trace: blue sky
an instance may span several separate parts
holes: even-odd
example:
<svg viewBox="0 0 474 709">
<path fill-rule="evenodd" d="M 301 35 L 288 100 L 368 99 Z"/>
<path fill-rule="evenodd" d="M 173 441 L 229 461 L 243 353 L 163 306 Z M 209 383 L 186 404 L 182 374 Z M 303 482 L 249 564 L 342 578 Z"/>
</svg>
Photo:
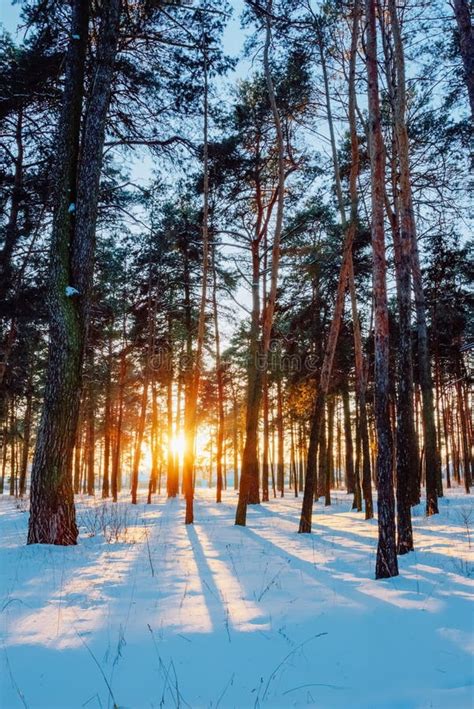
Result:
<svg viewBox="0 0 474 709">
<path fill-rule="evenodd" d="M 236 55 L 241 51 L 244 39 L 244 34 L 240 27 L 240 16 L 244 4 L 243 0 L 232 0 L 232 5 L 234 9 L 233 15 L 229 22 L 225 32 L 224 39 L 225 49 L 229 54 Z M 0 21 L 7 31 L 15 35 L 19 20 L 22 2 L 17 2 L 13 5 L 11 0 L 0 0 Z"/>
<path fill-rule="evenodd" d="M 12 7 L 11 0 L 0 0 L 0 21 L 7 30 L 13 34 L 15 32 L 18 22 L 20 11 L 21 6 L 17 4 Z"/>
</svg>

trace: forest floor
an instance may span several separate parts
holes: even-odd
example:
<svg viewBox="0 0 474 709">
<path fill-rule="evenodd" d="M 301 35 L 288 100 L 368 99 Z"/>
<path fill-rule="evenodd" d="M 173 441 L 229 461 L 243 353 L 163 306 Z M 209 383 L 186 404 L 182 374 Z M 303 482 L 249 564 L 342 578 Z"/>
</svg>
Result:
<svg viewBox="0 0 474 709">
<path fill-rule="evenodd" d="M 194 526 L 183 526 L 183 501 L 158 498 L 156 504 L 131 506 L 125 499 L 116 506 L 85 498 L 77 504 L 81 539 L 77 547 L 26 546 L 27 508 L 4 495 L 0 500 L 1 707 L 89 708 L 118 706 L 139 709 L 150 707 L 285 707 L 302 706 L 358 708 L 471 708 L 474 704 L 474 594 L 474 506 L 460 491 L 452 491 L 440 502 L 441 514 L 427 520 L 421 506 L 414 509 L 416 551 L 399 559 L 400 577 L 374 581 L 377 524 L 350 510 L 350 497 L 334 494 L 332 507 L 315 504 L 313 535 L 296 534 L 300 502 L 289 496 L 249 509 L 247 529 L 233 526 L 236 496 L 229 491 L 220 506 L 213 502 L 214 490 L 197 492 Z"/>
</svg>

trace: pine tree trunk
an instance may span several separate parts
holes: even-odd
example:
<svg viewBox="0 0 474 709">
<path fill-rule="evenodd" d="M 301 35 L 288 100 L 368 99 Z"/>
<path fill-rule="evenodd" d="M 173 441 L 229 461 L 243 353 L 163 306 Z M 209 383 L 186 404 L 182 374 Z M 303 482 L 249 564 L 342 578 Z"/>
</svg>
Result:
<svg viewBox="0 0 474 709">
<path fill-rule="evenodd" d="M 404 51 L 398 15 L 395 0 L 389 0 L 389 9 L 394 45 L 394 57 L 396 84 L 392 89 L 393 97 L 395 144 L 398 159 L 399 179 L 399 203 L 400 225 L 396 224 L 393 232 L 394 238 L 399 318 L 397 409 L 397 503 L 398 525 L 398 553 L 403 554 L 413 549 L 413 539 L 411 519 L 411 504 L 413 499 L 418 466 L 418 456 L 416 435 L 413 414 L 413 376 L 411 334 L 411 275 L 412 245 L 416 237 L 415 221 L 412 203 L 411 182 L 409 159 L 409 145 L 406 124 L 406 89 Z"/>
<path fill-rule="evenodd" d="M 10 209 L 7 223 L 5 227 L 3 248 L 0 252 L 0 302 L 5 301 L 10 291 L 12 276 L 12 256 L 19 236 L 18 223 L 18 219 L 22 202 L 24 197 L 23 182 L 23 162 L 24 158 L 23 135 L 23 108 L 20 106 L 18 110 L 16 127 L 15 131 L 16 153 L 16 157 L 14 163 L 15 167 L 10 202 Z"/>
<path fill-rule="evenodd" d="M 120 472 L 121 462 L 122 432 L 124 401 L 125 383 L 126 371 L 127 367 L 125 342 L 123 340 L 119 372 L 119 387 L 117 407 L 117 417 L 115 430 L 111 479 L 111 490 L 113 502 L 117 502 L 121 485 L 120 484 L 121 470 Z M 125 317 L 124 319 L 124 332 L 125 330 Z"/>
<path fill-rule="evenodd" d="M 81 418 L 81 407 L 80 407 L 76 432 L 74 449 L 73 472 L 72 470 L 73 478 L 73 488 L 74 494 L 79 494 L 80 490 L 80 482 L 81 460 L 82 429 Z"/>
<path fill-rule="evenodd" d="M 426 315 L 426 308 L 416 235 L 413 235 L 412 252 L 412 270 L 417 320 L 418 357 L 422 407 L 422 420 L 425 455 L 426 481 L 426 515 L 438 514 L 438 505 L 437 482 L 440 476 L 438 471 L 440 464 L 439 454 L 436 443 L 437 439 L 434 410 L 433 391 L 433 386 Z"/>
<path fill-rule="evenodd" d="M 269 502 L 269 445 L 270 441 L 269 424 L 269 402 L 268 379 L 268 373 L 264 370 L 262 378 L 263 410 L 262 409 L 263 419 L 263 434 L 262 467 L 262 502 Z"/>
<path fill-rule="evenodd" d="M 447 411 L 445 403 L 445 398 L 443 392 L 443 387 L 441 384 L 441 394 L 442 416 L 443 423 L 444 443 L 445 448 L 446 452 L 445 460 L 446 468 L 446 480 L 447 488 L 451 488 L 451 472 L 450 449 L 450 441 L 448 419 Z"/>
<path fill-rule="evenodd" d="M 204 134 L 203 163 L 203 210 L 202 233 L 203 251 L 201 300 L 200 304 L 195 361 L 188 373 L 188 380 L 186 390 L 185 415 L 185 448 L 183 462 L 183 490 L 186 502 L 185 524 L 192 524 L 194 520 L 194 454 L 197 423 L 197 407 L 201 372 L 205 330 L 208 270 L 209 266 L 209 228 L 208 224 L 209 210 L 209 179 L 208 156 L 208 74 L 206 41 L 203 37 L 204 98 Z"/>
<path fill-rule="evenodd" d="M 22 453 L 19 484 L 19 493 L 20 497 L 23 497 L 26 491 L 26 483 L 28 462 L 31 436 L 31 430 L 33 407 L 33 397 L 32 382 L 30 377 L 30 382 L 26 394 L 26 406 L 24 420 Z"/>
<path fill-rule="evenodd" d="M 325 494 L 326 466 L 327 462 L 327 437 L 326 432 L 327 424 L 326 411 L 325 413 L 326 406 L 324 406 L 320 428 L 320 433 L 318 449 L 317 470 L 317 480 L 314 492 L 314 499 L 316 500 L 323 497 Z"/>
<path fill-rule="evenodd" d="M 296 457 L 295 433 L 294 429 L 295 425 L 293 420 L 290 420 L 290 478 L 293 477 L 294 487 L 294 493 L 295 497 L 298 497 L 298 473 Z"/>
<path fill-rule="evenodd" d="M 15 453 L 16 449 L 15 440 L 16 420 L 15 413 L 15 398 L 11 397 L 10 401 L 11 405 L 10 420 L 10 486 L 9 492 L 11 496 L 15 496 L 16 478 L 16 464 L 15 466 L 16 458 Z"/>
<path fill-rule="evenodd" d="M 239 473 L 238 469 L 239 461 L 239 438 L 238 415 L 238 408 L 236 395 L 234 390 L 234 386 L 232 381 L 233 409 L 233 441 L 232 445 L 233 451 L 233 463 L 234 489 L 238 491 L 239 485 Z"/>
<path fill-rule="evenodd" d="M 366 371 L 363 352 L 361 330 L 358 312 L 353 263 L 353 259 L 351 254 L 348 271 L 348 281 L 351 303 L 351 309 L 353 325 L 355 370 L 356 380 L 356 393 L 359 410 L 358 426 L 361 446 L 362 474 L 362 483 L 365 506 L 365 519 L 373 519 L 373 509 L 371 475 L 369 436 L 367 416 L 366 391 Z M 356 69 L 361 9 L 359 0 L 355 0 L 354 4 L 349 73 L 348 107 L 351 145 L 351 167 L 349 181 L 351 208 L 350 218 L 352 223 L 356 224 L 358 212 L 358 197 L 357 184 L 360 161 L 356 114 Z M 359 499 L 355 500 L 357 509 L 359 509 Z M 334 155 L 337 162 L 337 151 Z M 360 491 L 356 489 L 357 496 Z"/>
<path fill-rule="evenodd" d="M 138 492 L 138 484 L 141 456 L 146 422 L 146 418 L 148 399 L 149 373 L 148 364 L 145 364 L 143 382 L 142 393 L 135 448 L 134 452 L 133 461 L 131 481 L 131 500 L 132 504 L 137 504 Z"/>
<path fill-rule="evenodd" d="M 360 417 L 359 409 L 356 402 L 356 423 L 355 434 L 356 438 L 355 459 L 354 473 L 355 477 L 355 487 L 354 498 L 352 508 L 358 511 L 362 511 L 362 495 L 360 478 L 362 446 L 361 444 Z"/>
<path fill-rule="evenodd" d="M 0 494 L 4 494 L 5 479 L 7 459 L 7 435 L 6 424 L 5 422 L 3 432 L 3 437 L 4 441 L 2 449 L 2 466 L 0 484 Z"/>
<path fill-rule="evenodd" d="M 459 45 L 464 68 L 465 78 L 469 99 L 471 111 L 471 117 L 474 122 L 474 27 L 472 21 L 470 3 L 466 0 L 453 0 L 453 4 L 459 35 Z"/>
<path fill-rule="evenodd" d="M 270 443 L 269 418 L 269 375 L 268 368 L 264 365 L 262 373 L 262 407 L 263 429 L 262 462 L 262 501 L 269 501 L 269 447 Z M 268 234 L 266 229 L 263 236 L 263 256 L 262 295 L 263 307 L 265 308 L 267 301 L 267 280 L 268 258 L 268 245 L 267 240 Z"/>
<path fill-rule="evenodd" d="M 86 461 L 87 467 L 87 493 L 89 496 L 93 496 L 95 492 L 95 435 L 94 406 L 93 385 L 90 381 L 88 389 L 87 416 L 87 457 Z"/>
<path fill-rule="evenodd" d="M 284 485 L 285 481 L 284 474 L 284 433 L 283 410 L 283 401 L 281 377 L 278 377 L 277 384 L 277 486 L 282 498 L 284 495 Z"/>
<path fill-rule="evenodd" d="M 262 394 L 262 371 L 267 371 L 267 361 L 276 300 L 276 295 L 280 255 L 280 243 L 283 221 L 285 170 L 284 157 L 284 138 L 271 72 L 269 56 L 271 37 L 272 0 L 267 0 L 265 20 L 266 32 L 263 64 L 268 96 L 273 118 L 276 136 L 278 168 L 277 208 L 272 246 L 270 288 L 268 299 L 264 306 L 261 344 L 259 341 L 259 275 L 260 263 L 258 255 L 258 240 L 252 242 L 252 269 L 253 273 L 252 288 L 253 299 L 248 384 L 246 434 L 246 439 L 242 461 L 241 478 L 235 524 L 245 526 L 246 520 L 247 504 L 259 504 L 259 475 L 257 451 L 258 427 L 259 412 Z"/>
<path fill-rule="evenodd" d="M 348 494 L 354 494 L 355 498 L 355 477 L 354 468 L 353 445 L 350 409 L 350 403 L 347 376 L 344 380 L 342 388 L 342 396 L 344 423 L 345 457 L 345 481 Z"/>
<path fill-rule="evenodd" d="M 95 232 L 106 120 L 110 98 L 120 22 L 121 0 L 112 0 L 104 6 L 97 38 L 97 50 L 92 84 L 84 124 L 80 160 L 78 164 L 79 135 L 82 104 L 84 63 L 88 32 L 87 2 L 74 2 L 72 33 L 68 55 L 64 99 L 57 146 L 59 180 L 57 206 L 53 228 L 50 299 L 50 349 L 43 409 L 32 472 L 30 516 L 28 543 L 76 544 L 77 530 L 70 474 L 72 454 L 78 417 L 82 367 L 89 315 L 95 241 Z M 75 294 L 68 293 L 68 286 L 77 290 Z"/>
<path fill-rule="evenodd" d="M 89 0 L 74 0 L 72 7 L 71 32 L 66 60 L 64 91 L 56 142 L 57 166 L 55 172 L 56 194 L 51 246 L 49 306 L 50 314 L 50 343 L 46 387 L 31 476 L 30 509 L 28 543 L 47 543 L 63 545 L 76 544 L 78 533 L 70 474 L 72 453 L 74 445 L 79 407 L 82 346 L 80 329 L 74 298 L 66 296 L 65 289 L 71 284 L 70 262 L 75 223 L 73 208 L 77 201 L 77 178 L 80 132 L 84 86 L 85 59 L 88 40 Z"/>
<path fill-rule="evenodd" d="M 172 446 L 173 436 L 173 361 L 172 338 L 172 322 L 170 317 L 168 320 L 168 344 L 166 350 L 166 359 L 165 359 L 167 378 L 167 497 L 176 497 L 179 491 L 179 484 L 177 470 L 175 465 L 174 454 Z"/>
<path fill-rule="evenodd" d="M 102 488 L 102 498 L 105 499 L 109 497 L 110 491 L 110 484 L 109 473 L 110 469 L 111 447 L 111 386 L 112 364 L 112 337 L 109 333 L 108 344 L 108 350 L 107 367 L 105 393 L 104 414 L 104 462 Z"/>
<path fill-rule="evenodd" d="M 333 453 L 334 431 L 335 400 L 333 395 L 328 397 L 327 406 L 327 422 L 328 430 L 326 454 L 324 495 L 325 497 L 325 506 L 331 506 L 331 486 L 333 475 Z"/>
<path fill-rule="evenodd" d="M 215 258 L 215 247 L 212 247 L 212 254 L 213 280 L 213 307 L 216 362 L 217 394 L 217 429 L 216 462 L 216 474 L 217 478 L 216 489 L 216 503 L 222 502 L 223 476 L 222 467 L 224 436 L 224 425 L 225 421 L 224 402 L 224 386 L 223 371 L 221 359 L 220 336 L 217 300 L 217 276 Z"/>
<path fill-rule="evenodd" d="M 304 476 L 305 464 L 306 463 L 304 454 L 306 450 L 306 438 L 304 430 L 304 425 L 305 424 L 301 423 L 298 430 L 298 470 L 299 490 L 303 489 Z"/>
<path fill-rule="evenodd" d="M 342 264 L 340 270 L 336 296 L 336 302 L 321 369 L 320 379 L 313 410 L 308 451 L 302 510 L 300 520 L 299 533 L 311 533 L 312 506 L 315 488 L 316 464 L 321 427 L 322 415 L 329 386 L 343 312 L 346 288 L 352 260 L 352 247 L 355 230 L 355 218 L 347 225 L 343 204 L 342 189 L 340 179 L 328 81 L 323 44 L 323 37 L 318 24 L 317 29 L 321 63 L 323 70 L 326 102 L 335 176 L 336 188 L 341 215 L 342 226 L 345 230 L 345 235 Z"/>
<path fill-rule="evenodd" d="M 152 456 L 150 473 L 148 491 L 147 504 L 151 504 L 153 494 L 156 493 L 158 477 L 159 476 L 158 463 L 160 447 L 158 439 L 158 406 L 156 385 L 154 379 L 152 382 L 152 412 L 150 438 L 151 444 L 151 456 Z"/>
<path fill-rule="evenodd" d="M 460 433 L 460 441 L 461 445 L 459 447 L 462 451 L 464 485 L 466 494 L 470 494 L 470 488 L 472 483 L 471 478 L 471 458 L 470 447 L 468 437 L 468 425 L 466 413 L 462 383 L 462 370 L 459 354 L 456 369 L 456 381 L 457 405 Z"/>
<path fill-rule="evenodd" d="M 395 532 L 395 505 L 393 487 L 393 446 L 389 406 L 390 387 L 389 380 L 389 326 L 386 284 L 386 265 L 384 227 L 385 164 L 380 112 L 377 65 L 376 0 L 366 0 L 366 12 L 367 32 L 366 55 L 368 86 L 369 132 L 369 146 L 371 170 L 372 236 L 373 260 L 373 281 L 375 308 L 374 318 L 375 340 L 375 415 L 377 438 L 377 454 L 376 465 L 378 496 L 378 524 L 379 536 L 375 574 L 377 579 L 398 575 Z"/>
</svg>

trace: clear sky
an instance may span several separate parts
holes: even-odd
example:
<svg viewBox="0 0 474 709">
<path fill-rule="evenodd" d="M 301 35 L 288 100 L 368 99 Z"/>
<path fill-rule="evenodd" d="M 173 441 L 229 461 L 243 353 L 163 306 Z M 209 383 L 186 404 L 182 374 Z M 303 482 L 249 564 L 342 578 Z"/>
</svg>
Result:
<svg viewBox="0 0 474 709">
<path fill-rule="evenodd" d="M 18 23 L 20 12 L 21 6 L 17 4 L 12 7 L 11 0 L 0 0 L 0 21 L 7 31 L 13 34 L 15 31 Z"/>
<path fill-rule="evenodd" d="M 225 50 L 232 55 L 237 55 L 241 50 L 244 39 L 244 35 L 240 27 L 240 16 L 244 4 L 243 0 L 231 0 L 231 4 L 233 8 L 233 15 L 226 28 L 224 39 Z M 13 3 L 13 0 L 0 0 L 0 23 L 4 26 L 6 30 L 14 35 L 16 34 L 20 16 L 22 1 Z"/>
</svg>

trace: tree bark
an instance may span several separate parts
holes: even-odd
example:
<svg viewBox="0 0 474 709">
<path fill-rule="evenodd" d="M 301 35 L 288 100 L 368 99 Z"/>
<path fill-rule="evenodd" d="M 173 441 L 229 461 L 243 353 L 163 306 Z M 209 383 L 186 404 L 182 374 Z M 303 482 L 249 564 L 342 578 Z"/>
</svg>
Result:
<svg viewBox="0 0 474 709">
<path fill-rule="evenodd" d="M 0 302 L 5 300 L 8 295 L 11 286 L 12 276 L 12 256 L 19 237 L 18 222 L 23 196 L 23 162 L 24 158 L 23 135 L 23 109 L 21 106 L 18 110 L 15 134 L 16 152 L 13 186 L 10 203 L 10 210 L 8 220 L 5 229 L 5 235 L 3 248 L 0 252 Z"/>
<path fill-rule="evenodd" d="M 202 362 L 206 317 L 207 284 L 209 265 L 209 230 L 208 226 L 209 208 L 209 177 L 208 154 L 208 70 L 206 41 L 203 37 L 204 98 L 203 155 L 203 210 L 202 233 L 203 249 L 201 298 L 199 314 L 195 360 L 189 373 L 189 379 L 186 391 L 185 414 L 185 448 L 183 462 L 183 490 L 186 502 L 185 524 L 192 524 L 194 520 L 194 489 L 193 478 L 195 458 L 194 454 L 197 420 L 197 408 Z"/>
<path fill-rule="evenodd" d="M 152 411 L 150 436 L 151 452 L 151 465 L 148 490 L 147 504 L 151 504 L 153 494 L 156 493 L 158 479 L 159 475 L 158 464 L 160 447 L 158 437 L 158 406 L 156 385 L 153 379 L 151 383 L 152 391 Z"/>
<path fill-rule="evenodd" d="M 411 517 L 411 504 L 418 466 L 418 456 L 414 417 L 413 374 L 411 332 L 411 259 L 413 232 L 415 223 L 412 205 L 408 137 L 406 127 L 406 101 L 404 53 L 401 32 L 395 0 L 389 0 L 388 4 L 394 43 L 394 54 L 396 83 L 393 87 L 393 113 L 396 150 L 398 158 L 399 174 L 399 200 L 400 228 L 393 229 L 399 322 L 398 356 L 397 407 L 397 430 L 396 447 L 398 540 L 396 549 L 400 555 L 413 550 L 413 537 Z M 393 200 L 397 199 L 396 184 Z"/>
<path fill-rule="evenodd" d="M 471 112 L 471 117 L 474 122 L 474 29 L 471 14 L 470 3 L 466 0 L 453 0 L 453 6 L 457 24 L 459 36 L 459 46 L 464 68 L 466 86 L 467 86 Z"/>
<path fill-rule="evenodd" d="M 284 497 L 284 485 L 285 481 L 284 474 L 284 433 L 283 410 L 283 401 L 281 376 L 278 376 L 277 385 L 277 487 L 280 492 L 280 496 Z"/>
<path fill-rule="evenodd" d="M 254 303 L 252 321 L 253 345 L 250 352 L 246 432 L 246 438 L 242 462 L 240 481 L 239 498 L 236 513 L 235 524 L 245 526 L 246 522 L 247 504 L 259 502 L 259 477 L 257 451 L 258 423 L 260 405 L 262 393 L 262 371 L 266 371 L 276 299 L 280 252 L 280 243 L 283 221 L 285 172 L 284 157 L 284 139 L 280 116 L 276 100 L 269 58 L 272 30 L 271 24 L 272 10 L 272 0 L 267 0 L 265 19 L 266 35 L 264 49 L 264 73 L 274 124 L 276 136 L 278 167 L 278 180 L 277 207 L 272 247 L 270 287 L 268 299 L 264 308 L 261 346 L 258 348 L 259 314 L 258 302 L 259 298 L 259 258 L 255 251 L 259 243 L 254 244 L 253 263 L 253 299 Z"/>
<path fill-rule="evenodd" d="M 334 465 L 333 460 L 334 430 L 335 398 L 332 394 L 327 400 L 327 423 L 328 429 L 326 455 L 325 472 L 325 484 L 324 488 L 325 506 L 331 506 L 331 487 L 333 475 L 333 469 Z"/>
<path fill-rule="evenodd" d="M 68 55 L 63 108 L 58 137 L 58 195 L 52 242 L 50 303 L 50 343 L 47 378 L 42 416 L 32 470 L 31 498 L 28 543 L 74 544 L 78 541 L 70 472 L 79 407 L 82 369 L 89 317 L 99 185 L 102 165 L 106 120 L 110 98 L 120 24 L 121 0 L 112 0 L 103 7 L 97 42 L 97 50 L 92 85 L 85 117 L 80 158 L 78 162 L 80 124 L 82 104 L 85 56 L 88 34 L 88 3 L 77 0 L 73 6 L 73 22 Z"/>
<path fill-rule="evenodd" d="M 149 373 L 148 362 L 144 366 L 144 371 L 142 393 L 138 423 L 135 447 L 133 458 L 132 474 L 131 479 L 131 500 L 132 504 L 137 504 L 138 494 L 138 483 L 141 454 L 143 443 L 146 422 L 146 418 L 148 399 Z"/>
<path fill-rule="evenodd" d="M 343 382 L 342 393 L 344 423 L 345 457 L 345 474 L 346 486 L 348 494 L 355 494 L 355 477 L 354 466 L 353 445 L 350 407 L 349 390 L 347 381 L 347 377 Z"/>
<path fill-rule="evenodd" d="M 72 205 L 76 204 L 79 145 L 84 86 L 85 60 L 88 40 L 89 0 L 75 0 L 72 6 L 71 33 L 66 60 L 64 91 L 56 141 L 57 164 L 55 173 L 56 181 L 55 205 L 51 245 L 49 306 L 50 314 L 50 340 L 46 388 L 31 477 L 30 509 L 28 543 L 76 544 L 78 534 L 70 475 L 72 450 L 74 446 L 80 397 L 80 374 L 82 363 L 82 342 L 75 301 L 65 293 L 66 286 L 71 285 L 70 262 L 75 223 Z"/>
<path fill-rule="evenodd" d="M 112 334 L 109 332 L 108 343 L 107 372 L 106 375 L 104 414 L 104 462 L 102 488 L 102 498 L 105 499 L 109 497 L 110 491 L 110 480 L 109 476 L 111 452 L 111 380 L 112 372 Z"/>
<path fill-rule="evenodd" d="M 120 360 L 118 389 L 117 418 L 115 430 L 111 478 L 111 489 L 113 502 L 117 502 L 118 498 L 118 493 L 120 489 L 121 465 L 122 429 L 124 402 L 125 382 L 127 368 L 125 340 L 122 341 L 122 350 Z M 123 329 L 125 334 L 125 316 Z"/>
<path fill-rule="evenodd" d="M 32 382 L 30 377 L 30 382 L 26 394 L 26 406 L 24 419 L 23 440 L 21 463 L 19 483 L 19 493 L 20 497 L 23 497 L 26 491 L 26 483 L 28 462 L 31 436 L 31 430 L 33 407 L 33 395 Z"/>
<path fill-rule="evenodd" d="M 344 306 L 346 288 L 352 260 L 352 247 L 355 230 L 355 219 L 347 224 L 343 205 L 342 188 L 340 179 L 329 89 L 322 34 L 318 24 L 317 30 L 323 76 L 334 169 L 337 195 L 340 209 L 342 225 L 345 231 L 342 262 L 340 270 L 336 296 L 336 301 L 320 374 L 319 385 L 316 393 L 310 431 L 302 509 L 299 527 L 299 533 L 311 533 L 312 509 L 316 478 L 316 463 L 324 408 L 329 387 Z"/>
<path fill-rule="evenodd" d="M 87 457 L 86 461 L 87 469 L 87 493 L 89 496 L 93 496 L 95 492 L 95 422 L 94 417 L 95 413 L 93 387 L 93 383 L 91 380 L 88 387 L 87 410 Z M 93 370 L 93 363 L 92 365 L 92 372 Z"/>
<path fill-rule="evenodd" d="M 375 344 L 375 417 L 377 436 L 377 452 L 376 465 L 378 496 L 378 527 L 379 535 L 375 574 L 377 579 L 398 575 L 395 532 L 395 505 L 393 487 L 393 446 L 389 405 L 390 388 L 389 383 L 389 326 L 386 284 L 386 265 L 384 227 L 385 158 L 381 126 L 377 64 L 376 7 L 375 0 L 366 0 L 367 41 L 366 46 L 366 58 L 368 85 L 369 131 L 369 147 L 371 170 L 372 238 L 373 260 L 373 279 L 375 310 L 374 316 Z"/>
<path fill-rule="evenodd" d="M 366 395 L 367 379 L 362 344 L 361 330 L 358 312 L 352 254 L 349 263 L 348 279 L 353 327 L 357 402 L 359 407 L 358 423 L 361 447 L 363 496 L 365 505 L 365 519 L 373 519 L 373 508 L 371 474 L 369 435 L 368 427 Z M 357 183 L 360 160 L 356 113 L 356 65 L 361 11 L 360 0 L 355 0 L 353 12 L 353 21 L 351 39 L 351 50 L 349 68 L 349 96 L 348 107 L 351 147 L 351 166 L 349 180 L 349 186 L 351 205 L 351 222 L 356 223 L 358 212 L 358 198 Z M 359 500 L 355 499 L 356 505 L 359 510 Z M 355 491 L 359 496 L 359 489 Z"/>
<path fill-rule="evenodd" d="M 217 406 L 218 410 L 216 457 L 216 473 L 217 477 L 216 488 L 216 503 L 222 502 L 223 477 L 222 466 L 224 435 L 224 423 L 225 419 L 224 410 L 224 388 L 223 369 L 221 359 L 220 336 L 217 300 L 217 276 L 215 258 L 215 247 L 213 247 L 212 252 L 213 280 L 213 303 L 214 319 L 215 341 L 216 363 L 217 392 L 218 396 Z"/>
</svg>

